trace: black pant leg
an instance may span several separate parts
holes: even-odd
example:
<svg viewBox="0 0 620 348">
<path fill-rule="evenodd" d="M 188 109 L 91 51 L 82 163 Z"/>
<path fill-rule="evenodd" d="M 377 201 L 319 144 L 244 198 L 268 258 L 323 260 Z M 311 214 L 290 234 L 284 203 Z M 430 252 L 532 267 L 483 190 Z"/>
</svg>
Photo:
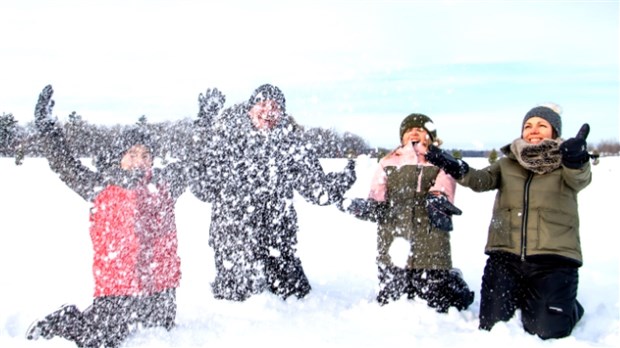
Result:
<svg viewBox="0 0 620 348">
<path fill-rule="evenodd" d="M 415 296 L 415 292 L 412 287 L 412 278 L 415 275 L 408 270 L 394 266 L 379 265 L 378 268 L 379 290 L 376 299 L 380 305 L 384 305 L 392 301 L 398 300 L 402 295 L 407 294 L 409 298 L 413 298 Z"/>
<path fill-rule="evenodd" d="M 465 309 L 474 301 L 474 294 L 458 273 L 447 270 L 414 270 L 413 284 L 419 297 L 427 301 L 428 306 L 435 309 L 441 313 L 447 312 L 450 307 L 454 307 L 461 311 Z"/>
<path fill-rule="evenodd" d="M 560 267 L 544 265 L 534 265 L 528 269 L 522 316 L 522 321 L 525 330 L 544 339 L 565 337 L 571 334 L 574 327 L 583 314 L 583 309 L 577 301 L 578 275 L 577 267 Z"/>
<path fill-rule="evenodd" d="M 522 293 L 520 285 L 521 281 L 520 272 L 518 268 L 518 256 L 493 254 L 487 259 L 482 279 L 480 308 L 479 317 L 479 328 L 485 330 L 490 330 L 498 321 L 508 321 L 514 316 L 516 309 L 520 307 Z"/>
<path fill-rule="evenodd" d="M 298 257 L 291 255 L 280 255 L 279 257 L 267 256 L 265 263 L 265 269 L 267 281 L 271 292 L 285 299 L 291 296 L 295 296 L 300 299 L 306 296 L 311 290 L 311 286 L 302 266 L 301 261 Z"/>
<path fill-rule="evenodd" d="M 147 296 L 141 297 L 137 302 L 138 311 L 137 314 L 137 322 L 141 324 L 145 327 L 156 327 L 160 326 L 170 330 L 174 327 L 174 323 L 176 316 L 177 307 L 176 300 L 176 289 L 169 289 Z"/>
<path fill-rule="evenodd" d="M 93 303 L 84 313 L 85 322 L 86 324 L 84 333 L 78 345 L 81 347 L 119 347 L 129 335 L 132 315 L 136 313 L 137 309 L 134 297 L 128 296 L 106 296 L 96 298 Z"/>
</svg>

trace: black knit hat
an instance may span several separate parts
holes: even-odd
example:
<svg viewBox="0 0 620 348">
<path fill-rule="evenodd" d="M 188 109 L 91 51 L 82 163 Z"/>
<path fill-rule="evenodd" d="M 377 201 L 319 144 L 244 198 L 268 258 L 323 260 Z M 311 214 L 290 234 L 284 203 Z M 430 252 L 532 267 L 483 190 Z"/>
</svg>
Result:
<svg viewBox="0 0 620 348">
<path fill-rule="evenodd" d="M 95 164 L 99 172 L 100 171 L 106 170 L 114 167 L 118 167 L 123 156 L 130 148 L 136 145 L 143 145 L 147 147 L 151 153 L 154 151 L 154 144 L 148 132 L 138 127 L 133 127 L 122 130 L 118 136 L 114 137 L 110 145 L 110 148 L 102 148 L 100 153 L 95 158 Z"/>
<path fill-rule="evenodd" d="M 561 118 L 559 114 L 549 107 L 543 106 L 539 106 L 530 110 L 525 116 L 522 123 L 522 130 L 527 120 L 533 117 L 539 117 L 549 122 L 555 132 L 555 137 L 561 137 L 562 123 Z"/>
<path fill-rule="evenodd" d="M 278 104 L 280 108 L 283 113 L 285 112 L 285 103 L 286 103 L 284 95 L 281 90 L 277 87 L 270 84 L 263 84 L 256 89 L 251 96 L 248 103 L 252 106 L 257 103 L 262 101 L 269 100 L 274 100 Z"/>
<path fill-rule="evenodd" d="M 432 142 L 437 139 L 437 132 L 434 124 L 432 120 L 427 115 L 414 113 L 408 116 L 401 122 L 400 129 L 400 140 L 402 141 L 403 136 L 409 129 L 414 128 L 422 128 L 426 130 L 430 137 Z"/>
</svg>

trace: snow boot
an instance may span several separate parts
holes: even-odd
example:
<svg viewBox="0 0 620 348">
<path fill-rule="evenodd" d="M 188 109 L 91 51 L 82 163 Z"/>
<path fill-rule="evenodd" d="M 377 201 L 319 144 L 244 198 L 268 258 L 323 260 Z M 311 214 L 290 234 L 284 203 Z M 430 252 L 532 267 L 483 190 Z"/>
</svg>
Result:
<svg viewBox="0 0 620 348">
<path fill-rule="evenodd" d="M 26 338 L 29 340 L 37 340 L 42 337 L 49 340 L 55 336 L 60 335 L 64 328 L 64 323 L 68 317 L 73 317 L 80 313 L 76 306 L 64 304 L 59 309 L 42 319 L 34 321 L 29 327 L 26 334 Z"/>
</svg>

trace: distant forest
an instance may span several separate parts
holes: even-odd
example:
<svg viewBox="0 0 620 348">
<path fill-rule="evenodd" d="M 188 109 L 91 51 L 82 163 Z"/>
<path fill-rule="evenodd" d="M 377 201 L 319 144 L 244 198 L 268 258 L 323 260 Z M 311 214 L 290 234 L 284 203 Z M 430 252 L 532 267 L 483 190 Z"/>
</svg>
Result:
<svg viewBox="0 0 620 348">
<path fill-rule="evenodd" d="M 332 158 L 355 157 L 362 155 L 367 155 L 371 157 L 381 158 L 392 149 L 370 147 L 367 141 L 357 135 L 347 132 L 341 134 L 331 129 L 315 128 L 306 128 L 298 124 L 296 126 L 302 131 L 307 142 L 313 145 L 321 158 Z M 103 126 L 89 123 L 74 111 L 67 118 L 66 122 L 59 121 L 65 132 L 67 140 L 77 157 L 94 157 L 101 148 L 109 148 L 109 144 L 120 134 L 122 130 L 130 126 L 125 125 Z M 141 116 L 133 126 L 143 127 L 151 136 L 157 144 L 155 155 L 162 158 L 180 158 L 192 147 L 194 132 L 194 120 L 189 118 L 179 120 L 156 123 L 150 123 L 146 116 Z M 11 113 L 0 116 L 0 157 L 40 157 L 42 153 L 38 136 L 33 122 L 29 122 L 24 126 L 20 126 Z M 494 160 L 498 156 L 497 149 L 492 149 L 480 151 L 463 149 L 446 149 L 458 158 L 469 157 L 486 157 Z M 605 156 L 620 154 L 620 145 L 617 140 L 613 140 L 600 143 L 594 147 L 590 144 L 590 151 Z"/>
</svg>

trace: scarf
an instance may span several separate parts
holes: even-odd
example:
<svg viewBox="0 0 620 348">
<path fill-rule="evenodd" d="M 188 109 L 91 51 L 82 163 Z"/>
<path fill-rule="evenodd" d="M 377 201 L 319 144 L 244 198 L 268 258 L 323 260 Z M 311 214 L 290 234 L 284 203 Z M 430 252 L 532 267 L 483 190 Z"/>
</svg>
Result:
<svg viewBox="0 0 620 348">
<path fill-rule="evenodd" d="M 546 174 L 551 172 L 561 166 L 561 153 L 559 149 L 559 145 L 562 139 L 546 139 L 538 144 L 531 144 L 520 138 L 513 141 L 510 147 L 511 151 L 515 155 L 518 162 L 526 169 L 538 174 Z"/>
</svg>

